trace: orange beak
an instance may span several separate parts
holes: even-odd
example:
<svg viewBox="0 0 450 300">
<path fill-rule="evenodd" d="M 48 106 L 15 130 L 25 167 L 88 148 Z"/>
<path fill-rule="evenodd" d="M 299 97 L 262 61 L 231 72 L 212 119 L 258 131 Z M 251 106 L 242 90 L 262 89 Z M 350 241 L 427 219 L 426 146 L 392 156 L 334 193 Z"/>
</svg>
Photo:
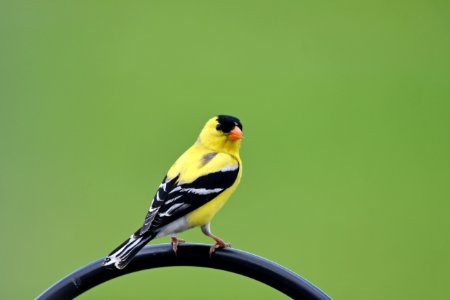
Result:
<svg viewBox="0 0 450 300">
<path fill-rule="evenodd" d="M 243 134 L 241 130 L 238 126 L 235 126 L 233 130 L 230 131 L 229 136 L 228 134 L 229 139 L 234 141 L 243 139 Z"/>
</svg>

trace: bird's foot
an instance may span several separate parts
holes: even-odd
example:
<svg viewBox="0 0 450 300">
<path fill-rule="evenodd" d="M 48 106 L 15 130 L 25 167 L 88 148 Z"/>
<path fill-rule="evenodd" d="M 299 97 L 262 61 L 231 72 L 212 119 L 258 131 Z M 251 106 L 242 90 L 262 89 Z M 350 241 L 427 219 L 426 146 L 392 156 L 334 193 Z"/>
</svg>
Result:
<svg viewBox="0 0 450 300">
<path fill-rule="evenodd" d="M 171 242 L 172 248 L 175 254 L 176 257 L 177 255 L 178 245 L 186 242 L 186 241 L 182 239 L 178 239 L 176 236 L 172 236 L 171 238 Z"/>
<path fill-rule="evenodd" d="M 211 246 L 209 253 L 210 257 L 211 257 L 214 252 L 219 248 L 231 248 L 231 243 L 227 243 L 222 240 L 218 238 L 216 240 L 215 238 L 216 244 Z"/>
</svg>

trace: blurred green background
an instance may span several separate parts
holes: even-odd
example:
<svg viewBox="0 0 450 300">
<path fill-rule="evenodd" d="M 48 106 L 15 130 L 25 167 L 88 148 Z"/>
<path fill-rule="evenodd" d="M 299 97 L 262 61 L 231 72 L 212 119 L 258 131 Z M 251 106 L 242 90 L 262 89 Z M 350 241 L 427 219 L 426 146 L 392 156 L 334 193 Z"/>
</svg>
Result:
<svg viewBox="0 0 450 300">
<path fill-rule="evenodd" d="M 443 299 L 450 291 L 450 139 L 450 2 L 446 1 L 138 1 L 0 1 L 0 6 L 0 219 L 2 243 L 1 299 L 31 299 L 69 272 L 107 254 L 140 226 L 153 194 L 171 163 L 192 143 L 208 118 L 221 113 L 237 115 L 244 123 L 245 137 L 242 152 L 245 170 L 241 186 L 213 222 L 212 230 L 238 248 L 269 258 L 306 277 L 336 299 Z M 118 278 L 84 294 L 80 299 L 231 299 L 285 299 L 284 295 L 250 279 L 214 270 L 169 267 Z M 180 235 L 190 241 L 211 243 L 198 229 Z"/>
</svg>

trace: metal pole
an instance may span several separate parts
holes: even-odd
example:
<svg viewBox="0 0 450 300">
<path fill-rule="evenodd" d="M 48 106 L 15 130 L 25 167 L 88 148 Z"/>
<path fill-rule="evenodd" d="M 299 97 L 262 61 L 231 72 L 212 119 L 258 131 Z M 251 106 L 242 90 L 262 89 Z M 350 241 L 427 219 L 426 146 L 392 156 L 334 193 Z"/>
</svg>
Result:
<svg viewBox="0 0 450 300">
<path fill-rule="evenodd" d="M 141 270 L 163 267 L 178 266 L 188 266 L 212 268 L 233 272 L 252 278 L 268 285 L 295 299 L 315 300 L 320 299 L 331 299 L 328 295 L 302 277 L 282 266 L 266 259 L 247 252 L 231 248 L 219 249 L 210 257 L 209 252 L 210 245 L 188 243 L 179 245 L 177 255 L 173 252 L 170 244 L 160 244 L 148 246 L 142 249 L 130 264 L 123 270 L 102 266 L 104 258 L 95 261 L 77 270 L 58 281 L 37 297 L 38 300 L 59 299 L 71 299 L 100 284 L 114 278 Z"/>
</svg>

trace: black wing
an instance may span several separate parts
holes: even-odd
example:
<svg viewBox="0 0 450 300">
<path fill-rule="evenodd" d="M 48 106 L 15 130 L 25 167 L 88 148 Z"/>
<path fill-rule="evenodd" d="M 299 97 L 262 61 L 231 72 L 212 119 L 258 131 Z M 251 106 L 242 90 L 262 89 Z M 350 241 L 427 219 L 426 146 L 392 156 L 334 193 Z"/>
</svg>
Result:
<svg viewBox="0 0 450 300">
<path fill-rule="evenodd" d="M 153 221 L 157 215 L 159 211 L 169 197 L 169 192 L 173 190 L 176 186 L 176 183 L 179 177 L 177 176 L 169 180 L 168 180 L 166 176 L 163 180 L 158 189 L 154 197 L 150 208 L 147 214 L 143 225 L 140 230 L 141 235 L 149 230 Z"/>
<path fill-rule="evenodd" d="M 150 230 L 154 231 L 166 225 L 191 212 L 210 201 L 216 197 L 225 190 L 233 185 L 237 178 L 239 173 L 239 165 L 233 165 L 223 168 L 216 172 L 205 175 L 198 178 L 194 181 L 190 183 L 182 183 L 178 182 L 179 175 L 171 179 L 165 178 L 159 188 L 154 198 L 151 206 L 140 232 L 142 234 Z"/>
</svg>

